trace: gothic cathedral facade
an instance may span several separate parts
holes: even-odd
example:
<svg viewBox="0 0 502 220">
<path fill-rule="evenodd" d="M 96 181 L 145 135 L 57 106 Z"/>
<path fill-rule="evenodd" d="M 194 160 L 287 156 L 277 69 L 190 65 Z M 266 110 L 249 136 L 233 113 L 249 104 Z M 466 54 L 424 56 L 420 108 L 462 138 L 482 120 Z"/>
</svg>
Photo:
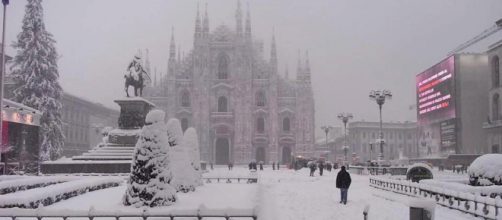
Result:
<svg viewBox="0 0 502 220">
<path fill-rule="evenodd" d="M 239 2 L 235 16 L 236 24 L 234 29 L 222 24 L 210 32 L 207 8 L 202 20 L 198 10 L 196 17 L 193 49 L 187 55 L 176 54 L 174 36 L 171 37 L 167 74 L 154 81 L 145 91 L 145 97 L 155 103 L 157 107 L 166 111 L 169 118 L 175 117 L 179 119 L 183 130 L 193 126 L 198 132 L 201 150 L 201 159 L 216 164 L 243 164 L 255 160 L 267 163 L 278 162 L 285 164 L 291 161 L 293 156 L 312 157 L 314 149 L 314 103 L 308 54 L 304 61 L 299 58 L 296 79 L 289 79 L 287 72 L 284 77 L 278 74 L 278 61 L 274 35 L 272 38 L 270 56 L 268 60 L 263 57 L 263 44 L 252 37 L 250 12 L 248 8 L 245 20 Z"/>
</svg>

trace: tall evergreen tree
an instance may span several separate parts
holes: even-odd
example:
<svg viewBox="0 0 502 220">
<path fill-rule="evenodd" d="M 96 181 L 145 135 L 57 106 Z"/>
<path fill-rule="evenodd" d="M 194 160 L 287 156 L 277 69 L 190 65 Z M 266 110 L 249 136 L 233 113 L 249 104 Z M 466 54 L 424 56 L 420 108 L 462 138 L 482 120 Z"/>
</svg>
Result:
<svg viewBox="0 0 502 220">
<path fill-rule="evenodd" d="M 12 46 L 18 51 L 13 61 L 12 73 L 16 86 L 14 93 L 16 101 L 28 106 L 35 108 L 42 112 L 40 123 L 40 127 L 41 145 L 40 150 L 41 160 L 54 160 L 61 156 L 64 139 L 62 128 L 61 109 L 62 89 L 58 81 L 59 76 L 57 63 L 58 55 L 55 46 L 56 42 L 53 37 L 45 28 L 43 17 L 43 13 L 42 0 L 28 0 L 23 21 L 22 31 L 18 34 L 17 40 Z"/>
</svg>

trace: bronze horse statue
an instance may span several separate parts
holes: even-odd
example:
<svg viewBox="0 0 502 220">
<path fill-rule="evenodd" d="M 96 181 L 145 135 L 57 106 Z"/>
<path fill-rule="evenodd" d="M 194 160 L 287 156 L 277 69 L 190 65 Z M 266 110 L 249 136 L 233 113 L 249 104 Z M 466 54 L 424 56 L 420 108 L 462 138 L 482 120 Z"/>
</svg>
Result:
<svg viewBox="0 0 502 220">
<path fill-rule="evenodd" d="M 148 78 L 149 80 L 149 76 L 148 74 L 143 68 L 141 65 L 141 61 L 139 56 L 135 56 L 134 60 L 130 63 L 127 69 L 128 74 L 124 75 L 125 81 L 125 90 L 127 97 L 130 97 L 128 91 L 129 86 L 133 86 L 134 90 L 134 95 L 137 96 L 142 96 L 142 91 L 145 86 L 144 81 L 145 83 L 145 76 L 147 80 Z"/>
</svg>

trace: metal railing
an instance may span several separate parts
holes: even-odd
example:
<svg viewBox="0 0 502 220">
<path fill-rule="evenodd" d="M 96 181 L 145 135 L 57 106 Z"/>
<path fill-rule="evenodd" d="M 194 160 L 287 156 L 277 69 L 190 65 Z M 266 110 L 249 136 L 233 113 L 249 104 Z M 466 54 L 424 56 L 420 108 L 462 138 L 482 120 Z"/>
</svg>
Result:
<svg viewBox="0 0 502 220">
<path fill-rule="evenodd" d="M 258 182 L 258 178 L 256 177 L 203 177 L 204 182 L 209 183 L 213 183 L 211 182 L 215 181 L 218 183 L 225 181 L 225 183 L 232 183 L 236 181 L 239 183 L 242 181 L 248 183 L 256 183 Z"/>
<path fill-rule="evenodd" d="M 448 189 L 447 187 L 440 187 L 422 184 L 404 180 L 400 180 L 386 179 L 374 177 L 370 177 L 370 186 L 379 189 L 410 196 L 427 198 L 435 200 L 437 204 L 466 213 L 471 214 L 477 217 L 482 217 L 485 219 L 490 219 L 494 220 L 502 217 L 500 213 L 500 208 L 502 208 L 502 200 L 498 198 L 492 198 L 489 196 L 481 196 L 483 195 L 467 192 L 462 192 Z"/>
<path fill-rule="evenodd" d="M 226 220 L 233 218 L 243 218 L 257 220 L 258 218 L 254 209 L 215 209 L 197 208 L 199 209 L 162 210 L 158 209 L 154 210 L 141 209 L 135 210 L 120 211 L 114 210 L 101 210 L 97 211 L 92 208 L 88 211 L 84 210 L 81 211 L 77 210 L 39 210 L 35 209 L 29 210 L 0 210 L 0 219 L 6 219 L 15 220 L 18 218 L 31 218 L 41 220 L 48 218 L 58 218 L 62 220 L 67 220 L 77 218 L 86 218 L 90 220 L 94 220 L 97 218 L 111 218 L 115 220 L 121 220 L 121 218 L 136 218 L 139 220 L 147 220 L 151 218 L 160 218 L 173 220 L 183 218 L 195 218 L 199 220 L 210 218 L 212 219 L 217 218 L 222 218 Z"/>
</svg>

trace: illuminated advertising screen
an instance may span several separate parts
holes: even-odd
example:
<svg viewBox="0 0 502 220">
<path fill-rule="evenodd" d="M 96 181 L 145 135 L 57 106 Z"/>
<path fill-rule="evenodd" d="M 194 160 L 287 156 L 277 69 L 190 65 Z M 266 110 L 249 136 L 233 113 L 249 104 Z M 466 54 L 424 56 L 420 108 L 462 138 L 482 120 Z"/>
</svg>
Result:
<svg viewBox="0 0 502 220">
<path fill-rule="evenodd" d="M 443 120 L 455 118 L 455 105 L 454 62 L 454 57 L 453 55 L 416 76 L 417 104 L 418 123 L 423 124 L 437 122 Z"/>
</svg>

